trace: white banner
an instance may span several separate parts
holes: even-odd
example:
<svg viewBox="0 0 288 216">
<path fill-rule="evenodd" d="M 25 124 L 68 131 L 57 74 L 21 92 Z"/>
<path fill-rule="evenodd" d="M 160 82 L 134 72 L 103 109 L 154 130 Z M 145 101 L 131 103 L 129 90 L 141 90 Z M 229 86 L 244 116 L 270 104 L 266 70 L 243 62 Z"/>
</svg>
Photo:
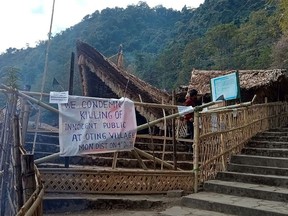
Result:
<svg viewBox="0 0 288 216">
<path fill-rule="evenodd" d="M 126 98 L 116 99 L 93 98 L 89 97 L 70 96 L 67 104 L 59 104 L 59 132 L 60 154 L 62 156 L 73 156 L 83 154 L 91 154 L 111 152 L 133 150 L 137 131 L 136 116 L 133 101 Z"/>
<path fill-rule="evenodd" d="M 177 106 L 178 110 L 178 113 L 182 116 L 187 115 L 185 114 L 192 113 L 194 110 L 195 109 L 191 106 Z"/>
</svg>

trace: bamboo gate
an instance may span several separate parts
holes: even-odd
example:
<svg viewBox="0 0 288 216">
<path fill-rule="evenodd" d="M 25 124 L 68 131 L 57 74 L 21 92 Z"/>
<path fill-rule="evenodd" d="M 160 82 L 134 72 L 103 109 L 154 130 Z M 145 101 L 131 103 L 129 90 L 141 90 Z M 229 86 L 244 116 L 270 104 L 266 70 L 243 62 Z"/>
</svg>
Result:
<svg viewBox="0 0 288 216">
<path fill-rule="evenodd" d="M 55 193 L 60 192 L 70 193 L 109 194 L 164 194 L 170 190 L 183 190 L 188 193 L 197 192 L 204 181 L 214 178 L 218 171 L 225 170 L 232 154 L 238 154 L 250 138 L 262 131 L 287 125 L 288 104 L 285 102 L 258 104 L 247 103 L 204 111 L 203 108 L 214 103 L 194 108 L 194 127 L 195 133 L 193 147 L 193 169 L 188 171 L 181 170 L 177 165 L 177 160 L 172 164 L 160 158 L 156 158 L 142 150 L 135 148 L 133 152 L 142 168 L 134 171 L 128 170 L 116 169 L 117 161 L 117 153 L 114 154 L 114 161 L 111 169 L 96 169 L 84 167 L 78 168 L 43 168 L 37 169 L 33 162 L 33 155 L 27 154 L 23 148 L 25 123 L 25 105 L 20 111 L 17 107 L 18 96 L 24 101 L 29 101 L 53 112 L 59 111 L 33 97 L 29 96 L 29 92 L 23 92 L 2 85 L 8 98 L 7 107 L 2 124 L 1 137 L 2 150 L 1 155 L 1 215 L 42 215 L 42 207 L 43 191 Z M 180 133 L 184 131 L 179 112 L 137 127 L 138 130 L 149 127 L 160 122 L 165 122 L 166 126 L 175 120 L 173 136 L 169 137 L 146 135 L 147 141 L 152 142 L 157 139 L 162 140 L 164 147 L 163 154 L 165 154 L 165 143 L 169 140 L 177 146 L 181 140 Z M 141 158 L 153 159 L 155 163 L 161 164 L 161 169 L 148 170 Z M 153 106 L 162 109 L 176 109 L 176 106 L 170 105 L 135 103 L 136 106 Z M 36 164 L 58 157 L 59 153 L 49 157 L 36 160 Z"/>
</svg>

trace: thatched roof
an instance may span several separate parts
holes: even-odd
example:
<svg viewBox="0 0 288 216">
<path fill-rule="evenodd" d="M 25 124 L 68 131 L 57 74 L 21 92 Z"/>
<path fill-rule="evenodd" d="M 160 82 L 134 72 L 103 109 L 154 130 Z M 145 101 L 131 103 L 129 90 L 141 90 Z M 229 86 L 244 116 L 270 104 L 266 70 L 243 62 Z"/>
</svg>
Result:
<svg viewBox="0 0 288 216">
<path fill-rule="evenodd" d="M 77 44 L 78 64 L 80 72 L 82 82 L 83 92 L 85 96 L 91 96 L 91 89 L 93 89 L 93 85 L 98 85 L 98 83 L 94 83 L 90 80 L 93 80 L 93 76 L 96 76 L 118 96 L 119 98 L 124 96 L 132 100 L 147 103 L 164 103 L 166 104 L 170 102 L 169 94 L 154 87 L 133 75 L 122 69 L 117 67 L 115 64 L 106 58 L 99 52 L 95 49 L 89 45 L 83 42 L 78 41 Z M 136 107 L 140 114 L 150 120 L 153 120 L 164 116 L 161 109 L 153 108 Z M 106 97 L 103 94 L 102 97 Z"/>
<path fill-rule="evenodd" d="M 271 69 L 269 70 L 238 70 L 239 74 L 240 86 L 241 89 L 245 89 L 247 90 L 255 88 L 260 88 L 264 86 L 268 86 L 273 83 L 277 82 L 283 78 L 283 77 L 287 77 L 287 69 Z M 191 73 L 191 78 L 188 89 L 197 89 L 200 94 L 210 93 L 210 82 L 211 78 L 213 78 L 235 72 L 235 70 L 231 71 L 225 71 L 203 70 L 196 70 L 194 69 Z"/>
</svg>

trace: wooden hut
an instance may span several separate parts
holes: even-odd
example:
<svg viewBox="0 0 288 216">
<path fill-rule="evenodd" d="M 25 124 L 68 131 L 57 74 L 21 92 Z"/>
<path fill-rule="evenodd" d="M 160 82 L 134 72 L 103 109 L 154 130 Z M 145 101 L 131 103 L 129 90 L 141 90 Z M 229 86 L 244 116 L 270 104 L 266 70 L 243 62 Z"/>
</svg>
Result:
<svg viewBox="0 0 288 216">
<path fill-rule="evenodd" d="M 100 52 L 86 43 L 79 41 L 77 43 L 78 66 L 80 73 L 83 91 L 83 95 L 92 97 L 115 98 L 126 97 L 134 101 L 148 103 L 168 104 L 171 103 L 171 98 L 168 93 L 154 87 L 126 71 L 121 67 L 119 67 L 111 61 L 103 56 Z M 147 120 L 151 121 L 163 117 L 163 111 L 158 108 L 136 106 L 137 121 L 143 123 Z"/>
<path fill-rule="evenodd" d="M 288 99 L 288 87 L 287 89 L 288 81 L 288 74 L 286 69 L 268 69 L 266 70 L 238 70 L 239 74 L 241 97 L 242 102 L 250 101 L 256 93 L 257 96 L 256 101 L 258 103 L 263 103 L 267 97 L 268 102 L 283 101 Z M 191 78 L 188 86 L 188 90 L 193 89 L 197 89 L 200 95 L 203 95 L 210 92 L 210 82 L 211 78 L 213 78 L 235 72 L 235 70 L 220 71 L 214 70 L 197 70 L 193 69 L 191 73 Z"/>
</svg>

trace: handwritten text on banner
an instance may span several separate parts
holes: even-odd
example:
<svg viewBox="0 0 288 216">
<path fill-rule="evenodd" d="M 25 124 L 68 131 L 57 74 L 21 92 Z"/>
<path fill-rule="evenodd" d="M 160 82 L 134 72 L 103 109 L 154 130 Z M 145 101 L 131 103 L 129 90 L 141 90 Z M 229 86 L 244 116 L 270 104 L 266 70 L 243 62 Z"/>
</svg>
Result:
<svg viewBox="0 0 288 216">
<path fill-rule="evenodd" d="M 136 136 L 136 116 L 133 101 L 126 98 L 116 99 L 95 98 L 75 96 L 70 96 L 67 104 L 59 104 L 59 109 L 60 113 L 59 118 L 59 131 L 60 153 L 61 156 L 73 156 L 83 154 L 91 154 L 129 150 L 133 149 Z"/>
</svg>

